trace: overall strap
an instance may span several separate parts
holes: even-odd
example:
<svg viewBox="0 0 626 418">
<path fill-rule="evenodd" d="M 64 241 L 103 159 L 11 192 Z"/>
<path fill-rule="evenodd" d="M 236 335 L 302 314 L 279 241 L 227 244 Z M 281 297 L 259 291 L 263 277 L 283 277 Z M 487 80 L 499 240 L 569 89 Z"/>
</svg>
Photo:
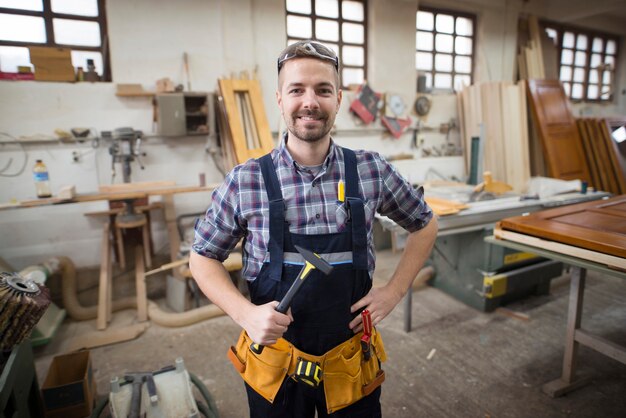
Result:
<svg viewBox="0 0 626 418">
<path fill-rule="evenodd" d="M 354 269 L 367 269 L 367 232 L 365 220 L 364 203 L 359 193 L 359 180 L 356 157 L 354 151 L 342 147 L 344 157 L 346 186 L 346 199 L 348 206 L 352 228 L 353 262 Z"/>
<path fill-rule="evenodd" d="M 280 281 L 282 272 L 285 217 L 284 213 L 285 208 L 280 186 L 275 167 L 270 152 L 257 160 L 260 164 L 266 190 L 269 202 L 269 214 L 270 218 L 269 233 L 269 243 L 268 243 L 270 255 L 269 278 L 276 281 Z"/>
</svg>

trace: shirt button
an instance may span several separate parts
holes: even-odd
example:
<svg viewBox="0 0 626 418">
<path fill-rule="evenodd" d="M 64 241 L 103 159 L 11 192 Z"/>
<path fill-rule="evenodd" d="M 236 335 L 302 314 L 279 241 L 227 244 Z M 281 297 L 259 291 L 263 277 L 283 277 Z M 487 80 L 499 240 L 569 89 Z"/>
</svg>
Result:
<svg viewBox="0 0 626 418">
<path fill-rule="evenodd" d="M 316 214 L 316 218 L 319 219 L 320 218 L 320 214 Z"/>
</svg>

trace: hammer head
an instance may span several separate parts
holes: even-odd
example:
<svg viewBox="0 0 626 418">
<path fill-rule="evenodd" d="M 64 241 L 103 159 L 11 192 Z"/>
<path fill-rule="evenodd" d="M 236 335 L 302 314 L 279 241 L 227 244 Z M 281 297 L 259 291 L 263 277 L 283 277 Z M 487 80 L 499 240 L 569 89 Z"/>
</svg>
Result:
<svg viewBox="0 0 626 418">
<path fill-rule="evenodd" d="M 318 269 L 326 275 L 330 274 L 333 271 L 334 267 L 324 260 L 318 255 L 313 252 L 301 247 L 297 245 L 294 245 L 298 252 L 301 254 L 305 261 L 309 262 L 311 264 L 317 269 Z"/>
</svg>

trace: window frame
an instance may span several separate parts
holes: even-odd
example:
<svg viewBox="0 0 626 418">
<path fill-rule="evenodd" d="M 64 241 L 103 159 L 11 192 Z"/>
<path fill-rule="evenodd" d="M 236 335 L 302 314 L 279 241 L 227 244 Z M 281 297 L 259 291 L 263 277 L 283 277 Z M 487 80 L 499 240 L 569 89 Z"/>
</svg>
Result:
<svg viewBox="0 0 626 418">
<path fill-rule="evenodd" d="M 101 81 L 112 81 L 111 74 L 108 41 L 108 36 L 106 12 L 106 0 L 97 0 L 98 8 L 98 16 L 83 16 L 64 13 L 56 13 L 52 11 L 51 4 L 51 0 L 42 0 L 43 11 L 37 11 L 0 7 L 0 14 L 6 14 L 24 16 L 30 16 L 43 18 L 44 22 L 46 37 L 46 42 L 39 43 L 35 42 L 28 42 L 0 40 L 0 46 L 25 47 L 27 48 L 33 46 L 61 48 L 67 48 L 73 51 L 80 51 L 97 52 L 101 53 L 103 62 L 102 77 Z M 53 20 L 55 18 L 79 21 L 95 22 L 99 24 L 100 30 L 100 46 L 94 47 L 81 45 L 61 44 L 57 44 L 54 37 Z"/>
<path fill-rule="evenodd" d="M 337 0 L 338 4 L 338 18 L 333 18 L 322 16 L 318 16 L 315 12 L 316 0 L 311 0 L 311 13 L 306 13 L 294 12 L 287 10 L 287 0 L 285 0 L 285 24 L 287 43 L 294 39 L 296 41 L 309 39 L 296 36 L 289 36 L 287 25 L 288 17 L 291 16 L 303 17 L 311 19 L 312 28 L 312 36 L 310 39 L 315 40 L 324 44 L 335 44 L 339 47 L 337 54 L 339 59 L 340 79 L 342 85 L 342 89 L 346 89 L 350 86 L 344 85 L 344 78 L 341 73 L 344 69 L 362 69 L 364 76 L 364 83 L 368 78 L 368 7 L 367 0 Z M 339 27 L 339 39 L 337 42 L 318 39 L 316 36 L 316 19 L 334 21 L 338 23 Z M 364 40 L 363 44 L 348 42 L 343 42 L 342 23 L 351 23 L 363 25 L 364 29 Z M 343 59 L 343 46 L 362 47 L 364 52 L 364 62 L 363 66 L 349 65 L 345 65 Z M 343 1 L 355 1 L 363 4 L 363 21 L 359 21 L 343 18 L 343 14 L 342 5 Z"/>
<path fill-rule="evenodd" d="M 419 5 L 416 11 L 415 16 L 416 20 L 415 29 L 416 37 L 418 31 L 431 33 L 433 36 L 433 50 L 420 50 L 416 42 L 415 53 L 422 52 L 428 52 L 433 54 L 433 61 L 432 70 L 428 71 L 415 68 L 417 72 L 430 73 L 432 78 L 432 84 L 431 89 L 437 89 L 441 87 L 434 87 L 435 74 L 439 73 L 444 74 L 449 74 L 452 79 L 452 84 L 450 88 L 453 92 L 457 91 L 454 85 L 454 79 L 455 75 L 469 75 L 466 73 L 459 73 L 455 71 L 454 65 L 456 56 L 466 57 L 470 57 L 471 61 L 470 78 L 470 85 L 474 83 L 474 74 L 476 63 L 475 55 L 476 49 L 477 23 L 477 15 L 473 13 L 436 7 L 432 7 Z M 455 21 L 454 30 L 452 34 L 453 38 L 452 53 L 444 53 L 452 56 L 452 68 L 450 72 L 435 70 L 435 56 L 437 52 L 435 41 L 437 33 L 444 33 L 436 31 L 436 18 L 437 14 L 445 14 L 453 17 Z M 472 21 L 472 33 L 471 37 L 472 51 L 470 55 L 462 54 L 457 54 L 455 50 L 456 36 L 469 37 L 465 35 L 457 35 L 456 30 L 456 19 L 460 17 L 468 19 Z M 433 29 L 429 31 L 423 30 L 417 28 L 417 13 L 421 11 L 426 12 L 433 13 Z"/>
<path fill-rule="evenodd" d="M 570 87 L 570 91 L 566 93 L 570 101 L 577 103 L 587 102 L 594 103 L 609 103 L 614 101 L 615 97 L 615 91 L 617 87 L 617 78 L 619 66 L 620 36 L 591 29 L 561 23 L 548 20 L 540 20 L 539 23 L 542 30 L 551 29 L 555 30 L 557 34 L 556 45 L 558 60 L 558 78 L 561 83 L 569 83 Z M 611 92 L 607 99 L 602 99 L 601 89 L 599 90 L 597 98 L 593 99 L 588 97 L 588 91 L 591 69 L 591 58 L 592 54 L 600 54 L 603 59 L 607 56 L 606 51 L 606 43 L 609 39 L 615 43 L 615 63 L 612 73 L 612 79 L 609 85 Z M 575 53 L 577 51 L 583 51 L 576 48 L 563 48 L 563 37 L 565 32 L 572 32 L 576 37 L 579 35 L 584 35 L 588 37 L 587 47 L 584 51 L 586 54 L 585 65 L 582 67 L 575 66 L 575 61 L 570 65 L 564 64 L 572 68 L 572 73 L 569 80 L 561 80 L 562 55 L 563 49 L 571 50 Z M 585 73 L 583 83 L 583 94 L 582 98 L 572 98 L 574 71 L 575 68 L 583 68 Z M 596 53 L 592 52 L 593 42 L 593 38 L 600 38 L 603 42 L 603 49 L 601 53 Z M 603 83 L 597 83 L 599 89 L 606 84 Z"/>
</svg>

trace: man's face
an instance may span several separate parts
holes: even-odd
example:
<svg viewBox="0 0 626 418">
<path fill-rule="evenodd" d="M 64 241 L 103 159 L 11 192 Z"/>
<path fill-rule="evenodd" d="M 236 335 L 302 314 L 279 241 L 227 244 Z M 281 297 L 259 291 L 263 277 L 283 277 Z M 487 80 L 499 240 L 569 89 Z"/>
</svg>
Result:
<svg viewBox="0 0 626 418">
<path fill-rule="evenodd" d="M 279 107 L 286 123 L 290 135 L 307 142 L 315 142 L 328 138 L 341 102 L 342 93 L 337 86 L 337 75 L 333 65 L 318 59 L 308 58 L 295 58 L 284 63 L 279 76 L 279 89 L 276 94 Z"/>
</svg>

